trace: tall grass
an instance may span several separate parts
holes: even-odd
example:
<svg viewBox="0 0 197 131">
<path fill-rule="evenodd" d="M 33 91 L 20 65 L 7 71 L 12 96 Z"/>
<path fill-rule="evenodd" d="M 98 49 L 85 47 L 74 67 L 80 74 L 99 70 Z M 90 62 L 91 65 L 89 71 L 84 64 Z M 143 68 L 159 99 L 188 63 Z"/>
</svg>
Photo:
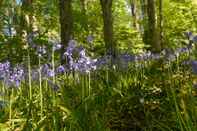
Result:
<svg viewBox="0 0 197 131">
<path fill-rule="evenodd" d="M 182 59 L 167 64 L 162 61 L 164 60 L 129 64 L 129 69 L 123 70 L 118 68 L 108 69 L 108 68 L 85 74 L 81 74 L 76 72 L 52 77 L 52 81 L 60 87 L 59 91 L 54 91 L 47 82 L 47 79 L 43 79 L 41 73 L 41 61 L 39 57 L 39 82 L 32 81 L 30 74 L 31 71 L 30 58 L 28 55 L 28 82 L 21 85 L 20 90 L 13 88 L 8 88 L 1 83 L 1 89 L 5 95 L 2 96 L 4 102 L 9 101 L 9 106 L 3 106 L 0 110 L 5 113 L 0 115 L 0 130 L 52 130 L 57 131 L 61 130 L 70 131 L 121 131 L 140 130 L 153 131 L 157 130 L 166 131 L 171 130 L 176 131 L 193 131 L 197 130 L 197 105 L 196 98 L 197 90 L 191 86 L 196 77 L 191 74 L 191 69 L 187 66 L 181 64 Z M 53 56 L 51 63 L 54 71 L 55 69 L 55 60 Z"/>
</svg>

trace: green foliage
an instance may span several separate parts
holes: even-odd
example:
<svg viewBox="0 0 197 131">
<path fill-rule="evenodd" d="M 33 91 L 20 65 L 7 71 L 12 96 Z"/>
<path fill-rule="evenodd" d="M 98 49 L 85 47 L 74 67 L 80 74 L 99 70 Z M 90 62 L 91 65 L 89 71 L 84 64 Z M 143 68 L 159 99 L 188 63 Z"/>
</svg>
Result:
<svg viewBox="0 0 197 131">
<path fill-rule="evenodd" d="M 197 11 L 195 7 L 196 5 L 191 4 L 191 1 L 187 2 L 169 2 L 165 1 L 164 6 L 164 28 L 163 26 L 164 31 L 165 43 L 166 44 L 171 47 L 175 47 L 180 46 L 181 43 L 183 43 L 183 39 L 184 37 L 181 33 L 189 30 L 190 31 L 195 32 L 197 28 L 196 27 L 196 17 L 197 16 L 193 15 L 197 13 Z"/>
<path fill-rule="evenodd" d="M 197 80 L 196 76 L 192 74 L 189 66 L 181 64 L 183 61 L 196 56 L 196 54 L 193 56 L 183 55 L 174 62 L 168 63 L 162 60 L 146 62 L 130 63 L 128 69 L 122 69 L 121 66 L 108 69 L 107 67 L 101 70 L 85 74 L 74 73 L 66 73 L 53 79 L 61 89 L 55 92 L 47 82 L 48 79 L 41 79 L 40 83 L 36 81 L 31 81 L 27 80 L 23 82 L 21 87 L 17 89 L 7 88 L 2 82 L 0 86 L 0 130 L 22 130 L 26 131 L 33 130 L 60 131 L 58 130 L 73 131 L 128 131 L 132 130 L 143 131 L 193 131 L 197 130 L 197 89 L 192 87 Z M 55 64 L 59 62 L 59 52 L 52 53 L 52 49 L 53 43 L 49 43 L 49 38 L 59 38 L 60 27 L 59 22 L 59 9 L 58 0 L 34 0 L 31 6 L 23 5 L 17 5 L 15 1 L 7 0 L 2 0 L 0 4 L 0 62 L 8 60 L 13 64 L 21 64 L 32 67 L 49 61 L 54 54 Z M 83 12 L 82 7 L 79 0 L 73 0 L 74 38 L 88 50 L 88 55 L 95 57 L 99 57 L 105 55 L 106 51 L 103 39 L 103 24 L 101 7 L 98 0 L 87 0 L 85 3 L 85 12 Z M 170 47 L 175 48 L 187 44 L 183 32 L 188 31 L 197 32 L 197 9 L 195 4 L 190 0 L 163 0 L 163 41 L 166 47 Z M 132 27 L 133 19 L 131 15 L 129 2 L 124 0 L 114 0 L 113 6 L 114 30 L 114 39 L 117 44 L 120 53 L 140 53 L 150 47 L 144 44 L 143 39 L 144 31 Z M 24 32 L 29 33 L 37 28 L 40 34 L 33 39 L 36 47 L 45 46 L 49 53 L 40 58 L 36 52 L 36 48 L 31 48 L 27 46 L 26 36 Z M 141 2 L 137 1 L 137 24 L 142 27 L 147 27 L 146 16 L 143 21 L 141 18 Z M 16 35 L 10 36 L 3 30 L 5 28 L 16 30 Z M 85 40 L 89 34 L 94 37 L 92 46 Z M 32 89 L 32 98 L 30 98 L 30 86 Z M 30 16 L 34 17 L 31 22 Z"/>
<path fill-rule="evenodd" d="M 196 76 L 190 74 L 191 69 L 186 66 L 182 66 L 180 62 L 175 62 L 167 64 L 161 61 L 155 62 L 136 67 L 135 64 L 131 64 L 129 69 L 126 73 L 116 70 L 105 70 L 83 75 L 77 73 L 56 77 L 56 83 L 61 87 L 58 92 L 54 92 L 46 82 L 46 80 L 42 80 L 43 94 L 43 112 L 44 116 L 40 120 L 40 99 L 38 83 L 34 82 L 32 86 L 33 92 L 32 100 L 29 99 L 28 85 L 25 83 L 17 90 L 11 91 L 11 89 L 7 89 L 4 99 L 12 103 L 12 119 L 13 123 L 11 125 L 9 118 L 9 104 L 0 110 L 7 113 L 0 115 L 1 121 L 1 129 L 11 127 L 16 130 L 58 130 L 62 129 L 66 130 L 89 131 L 97 131 L 104 130 L 108 131 L 123 130 L 146 130 L 150 131 L 155 130 L 196 130 L 197 125 L 195 124 L 197 120 L 196 99 L 197 90 L 191 86 L 194 80 L 196 80 Z"/>
</svg>

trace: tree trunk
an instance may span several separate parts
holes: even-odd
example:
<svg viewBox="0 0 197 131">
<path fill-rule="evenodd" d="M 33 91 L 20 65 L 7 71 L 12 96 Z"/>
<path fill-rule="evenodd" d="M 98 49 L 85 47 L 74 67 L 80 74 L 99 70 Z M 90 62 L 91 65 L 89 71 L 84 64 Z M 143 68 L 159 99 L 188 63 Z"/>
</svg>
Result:
<svg viewBox="0 0 197 131">
<path fill-rule="evenodd" d="M 147 44 L 151 45 L 151 50 L 154 52 L 159 52 L 161 49 L 160 40 L 159 42 L 158 36 L 158 32 L 156 28 L 156 24 L 155 13 L 155 4 L 154 0 L 148 0 L 148 37 L 147 42 L 148 42 Z"/>
<path fill-rule="evenodd" d="M 165 45 L 163 45 L 163 1 L 161 0 L 159 0 L 159 15 L 158 19 L 159 17 L 158 24 L 159 34 L 159 38 L 161 45 L 161 46 L 163 49 Z"/>
<path fill-rule="evenodd" d="M 61 63 L 66 63 L 65 59 L 64 61 L 64 57 L 63 55 L 65 51 L 66 46 L 67 48 L 68 43 L 72 36 L 72 29 L 73 25 L 72 14 L 72 0 L 61 0 L 59 1 L 60 15 L 60 19 L 61 35 L 61 41 L 62 45 L 61 54 Z"/>
<path fill-rule="evenodd" d="M 1 9 L 4 1 L 2 0 L 0 0 L 0 9 Z"/>
<path fill-rule="evenodd" d="M 132 18 L 133 22 L 132 21 L 133 25 L 133 28 L 136 29 L 137 29 L 137 21 L 136 14 L 137 16 L 136 11 L 136 6 L 137 8 L 136 4 L 137 4 L 135 0 L 130 0 L 130 5 Z"/>
<path fill-rule="evenodd" d="M 112 1 L 114 0 L 100 0 L 101 5 L 102 9 L 103 20 L 104 24 L 103 28 L 104 34 L 105 47 L 106 47 L 107 54 L 111 55 L 115 57 L 116 53 L 116 46 L 114 41 L 113 40 L 113 25 L 112 10 Z"/>
<path fill-rule="evenodd" d="M 146 43 L 147 43 L 147 33 L 148 35 L 147 30 L 148 30 L 147 27 L 147 7 L 146 0 L 141 0 L 140 2 L 141 6 L 140 21 L 141 21 L 139 27 L 140 32 L 143 39 L 143 42 Z"/>
</svg>

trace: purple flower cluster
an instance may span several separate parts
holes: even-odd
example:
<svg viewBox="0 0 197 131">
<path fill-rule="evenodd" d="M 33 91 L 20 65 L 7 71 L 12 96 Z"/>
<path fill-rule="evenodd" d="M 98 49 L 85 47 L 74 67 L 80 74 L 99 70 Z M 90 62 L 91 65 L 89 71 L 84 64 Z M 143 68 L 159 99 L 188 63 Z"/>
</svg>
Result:
<svg viewBox="0 0 197 131">
<path fill-rule="evenodd" d="M 20 85 L 20 83 L 23 79 L 24 81 L 24 69 L 20 67 L 11 68 L 11 67 L 9 62 L 4 62 L 6 63 L 0 63 L 0 77 L 3 82 L 9 87 L 19 87 Z"/>
<path fill-rule="evenodd" d="M 56 74 L 57 73 L 53 70 L 51 65 L 49 64 L 45 64 L 43 65 L 42 65 L 40 69 L 41 69 L 42 78 L 43 77 L 50 78 L 55 76 Z"/>
<path fill-rule="evenodd" d="M 194 43 L 197 43 L 197 35 L 193 35 L 193 33 L 191 32 L 186 32 L 184 33 L 188 40 L 189 40 Z"/>
<path fill-rule="evenodd" d="M 124 63 L 135 62 L 150 61 L 155 60 L 162 59 L 162 58 L 172 62 L 172 61 L 177 60 L 175 59 L 181 55 L 181 54 L 188 53 L 192 50 L 192 46 L 188 46 L 186 47 L 178 48 L 174 51 L 169 51 L 169 49 L 166 49 L 164 50 L 160 53 L 153 53 L 149 51 L 141 54 L 136 55 L 130 54 L 121 54 L 116 58 L 119 60 L 124 61 Z M 96 61 L 96 65 L 97 67 L 109 64 L 110 60 L 112 56 L 106 55 L 108 56 L 106 56 L 99 58 L 97 62 Z"/>
<path fill-rule="evenodd" d="M 4 79 L 7 75 L 9 72 L 10 67 L 10 63 L 8 61 L 4 63 L 0 63 L 0 79 Z"/>
<path fill-rule="evenodd" d="M 62 45 L 58 43 L 56 44 L 54 44 L 52 48 L 53 48 L 53 51 L 60 50 L 62 47 Z"/>
<path fill-rule="evenodd" d="M 193 73 L 197 74 L 197 61 L 193 60 L 192 62 L 191 60 L 191 64 Z"/>
<path fill-rule="evenodd" d="M 66 72 L 64 71 L 66 71 L 64 66 L 61 65 L 56 68 L 56 73 L 58 74 L 62 74 Z"/>
<path fill-rule="evenodd" d="M 93 70 L 101 66 L 109 64 L 110 61 L 112 56 L 110 56 L 108 55 L 97 59 L 90 59 L 92 58 L 86 56 L 86 54 L 85 49 L 81 47 L 77 47 L 77 42 L 74 40 L 70 40 L 66 49 L 64 56 L 67 57 L 69 64 L 69 69 L 72 70 L 82 72 L 88 72 L 93 69 Z M 168 51 L 168 49 L 164 50 L 160 53 L 156 53 L 146 52 L 142 54 L 136 55 L 122 54 L 117 57 L 119 61 L 120 60 L 125 62 L 123 63 L 133 62 L 146 61 L 153 60 L 157 60 L 163 58 L 169 61 L 174 61 L 180 54 L 190 52 L 192 49 L 192 44 L 190 43 L 187 47 L 179 48 L 174 51 Z M 49 40 L 50 44 L 51 42 L 53 46 L 52 48 L 54 52 L 55 51 L 61 49 L 62 47 L 57 40 Z M 194 35 L 190 32 L 186 32 L 185 35 L 186 35 L 188 39 L 194 43 L 197 41 L 197 36 Z M 46 54 L 46 47 L 42 46 L 43 47 L 39 46 L 37 49 L 38 56 L 42 56 L 42 55 Z M 92 43 L 93 41 L 93 36 L 89 35 L 87 38 L 88 43 Z M 36 32 L 29 36 L 33 36 L 32 37 L 30 40 L 30 41 L 35 37 L 37 33 Z M 53 74 L 50 70 L 49 73 L 49 74 Z M 78 54 L 76 57 L 76 53 Z"/>
<path fill-rule="evenodd" d="M 97 59 L 91 59 L 90 57 L 86 56 L 86 53 L 84 48 L 83 47 L 79 47 L 75 46 L 77 45 L 76 41 L 72 40 L 70 40 L 68 44 L 68 46 L 65 53 L 64 54 L 68 59 L 69 65 L 69 69 L 72 70 L 80 72 L 85 72 L 87 73 L 91 71 L 92 70 L 96 70 L 96 65 Z"/>
<path fill-rule="evenodd" d="M 11 67 L 9 62 L 4 62 L 6 63 L 0 63 L 0 80 L 8 87 L 20 87 L 21 82 L 28 78 L 28 73 L 26 69 L 25 71 L 25 68 L 21 66 L 13 67 L 13 68 Z M 67 70 L 64 68 L 65 67 L 61 65 L 55 69 L 54 70 L 52 69 L 50 64 L 45 64 L 40 67 L 41 68 L 33 69 L 31 71 L 31 79 L 34 81 L 38 81 L 39 79 L 39 69 L 41 72 L 41 77 L 45 79 L 45 78 L 50 79 L 52 77 L 61 73 L 61 74 L 65 72 Z"/>
<path fill-rule="evenodd" d="M 95 38 L 91 35 L 88 35 L 87 37 L 87 41 L 88 43 L 92 43 L 94 39 Z"/>
<path fill-rule="evenodd" d="M 82 46 L 77 46 L 77 42 L 74 40 L 70 40 L 67 47 L 65 52 L 64 55 L 68 60 L 68 69 L 67 66 L 63 65 L 58 66 L 54 69 L 53 69 L 51 64 L 44 64 L 39 67 L 39 69 L 32 69 L 31 74 L 32 79 L 34 80 L 38 80 L 39 76 L 39 71 L 41 71 L 41 76 L 50 80 L 50 78 L 57 76 L 55 75 L 63 74 L 68 71 L 75 71 L 81 73 L 88 73 L 91 71 L 99 69 L 106 65 L 110 64 L 111 61 L 113 57 L 109 55 L 107 55 L 97 59 L 93 59 L 87 56 L 86 51 Z M 153 53 L 149 51 L 141 54 L 136 55 L 130 54 L 122 54 L 118 55 L 115 61 L 121 61 L 125 68 L 129 67 L 128 66 L 129 62 L 139 62 L 156 60 L 161 59 L 165 59 L 169 61 L 173 61 L 182 54 L 191 52 L 193 47 L 190 43 L 189 45 L 185 47 L 179 48 L 173 51 L 169 49 L 165 49 L 160 53 Z M 11 67 L 9 62 L 4 62 L 6 63 L 0 63 L 0 79 L 10 87 L 12 86 L 17 87 L 19 87 L 21 82 L 28 76 L 28 72 L 23 68 L 18 66 L 13 68 Z M 46 54 L 46 47 L 44 46 L 40 46 L 36 47 L 38 55 L 41 56 L 45 54 Z M 195 74 L 197 74 L 197 62 L 195 61 L 191 61 L 190 64 L 192 65 L 192 69 Z M 186 35 L 187 35 L 189 39 L 193 41 L 195 44 L 197 37 L 188 32 Z M 53 44 L 53 51 L 59 50 L 59 49 L 63 47 L 58 43 L 54 43 L 56 44 Z M 56 84 L 50 82 L 49 80 L 50 85 L 54 85 Z M 28 42 L 32 43 L 32 38 L 28 38 L 31 40 Z M 92 41 L 92 38 L 90 38 L 90 41 Z"/>
<path fill-rule="evenodd" d="M 63 47 L 62 46 L 59 41 L 58 39 L 52 39 L 50 37 L 48 43 L 52 45 L 52 50 L 55 51 L 59 50 Z"/>
<path fill-rule="evenodd" d="M 8 86 L 9 87 L 14 86 L 15 87 L 19 87 L 22 80 L 24 80 L 24 70 L 20 67 L 16 67 L 18 68 L 14 68 L 11 72 L 10 70 L 10 73 L 8 77 L 5 81 L 5 82 Z"/>
</svg>

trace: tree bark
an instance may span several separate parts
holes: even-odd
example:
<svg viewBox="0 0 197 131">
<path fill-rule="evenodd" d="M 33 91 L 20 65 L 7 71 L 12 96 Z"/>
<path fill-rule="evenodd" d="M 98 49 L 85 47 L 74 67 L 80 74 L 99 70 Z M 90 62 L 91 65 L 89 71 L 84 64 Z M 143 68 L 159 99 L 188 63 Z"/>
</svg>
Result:
<svg viewBox="0 0 197 131">
<path fill-rule="evenodd" d="M 159 52 L 161 50 L 161 46 L 160 42 L 158 38 L 158 32 L 156 26 L 155 10 L 155 4 L 154 0 L 148 0 L 148 37 L 147 41 L 150 46 L 151 44 L 151 50 L 154 52 Z"/>
<path fill-rule="evenodd" d="M 61 42 L 62 46 L 61 53 L 61 61 L 62 63 L 66 63 L 66 60 L 65 62 L 64 57 L 63 55 L 65 51 L 66 46 L 67 48 L 68 43 L 72 36 L 73 21 L 72 18 L 72 0 L 61 0 L 59 1 L 60 15 L 60 20 L 61 36 Z"/>
<path fill-rule="evenodd" d="M 4 1 L 2 0 L 0 2 L 0 10 L 2 6 Z"/>
<path fill-rule="evenodd" d="M 116 55 L 116 47 L 115 43 L 113 39 L 113 25 L 112 10 L 112 1 L 114 0 L 100 0 L 101 5 L 102 9 L 103 22 L 104 24 L 103 28 L 104 38 L 106 50 L 107 54 L 111 55 L 115 57 Z"/>
<path fill-rule="evenodd" d="M 147 5 L 146 0 L 142 0 L 140 1 L 141 7 L 140 19 L 141 21 L 139 27 L 140 32 L 142 36 L 144 44 L 145 43 L 147 43 L 147 33 L 148 35 L 147 30 L 148 30 L 147 27 Z"/>
</svg>

